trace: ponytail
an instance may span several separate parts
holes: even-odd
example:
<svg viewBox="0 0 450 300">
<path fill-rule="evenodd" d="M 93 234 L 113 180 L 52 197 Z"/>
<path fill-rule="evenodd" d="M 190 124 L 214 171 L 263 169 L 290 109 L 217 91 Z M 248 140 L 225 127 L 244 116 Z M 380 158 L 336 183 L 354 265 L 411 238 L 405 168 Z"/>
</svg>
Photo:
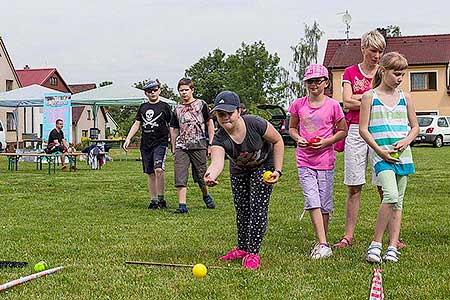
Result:
<svg viewBox="0 0 450 300">
<path fill-rule="evenodd" d="M 407 69 L 408 65 L 408 63 L 405 57 L 397 52 L 391 52 L 384 54 L 380 61 L 379 64 L 378 68 L 372 81 L 372 88 L 374 89 L 379 86 L 382 82 L 383 77 L 382 70 L 403 70 Z"/>
<path fill-rule="evenodd" d="M 372 89 L 374 89 L 380 85 L 382 81 L 382 77 L 381 68 L 383 67 L 379 66 L 372 81 Z"/>
</svg>

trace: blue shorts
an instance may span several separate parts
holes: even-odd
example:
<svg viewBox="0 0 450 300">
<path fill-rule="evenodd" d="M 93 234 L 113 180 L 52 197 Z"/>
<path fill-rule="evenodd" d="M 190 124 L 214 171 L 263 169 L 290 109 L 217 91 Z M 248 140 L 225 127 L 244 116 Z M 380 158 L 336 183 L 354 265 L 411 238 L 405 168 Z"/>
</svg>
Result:
<svg viewBox="0 0 450 300">
<path fill-rule="evenodd" d="M 141 151 L 142 160 L 143 168 L 143 172 L 147 174 L 153 174 L 155 169 L 160 168 L 165 171 L 165 162 L 166 158 L 167 148 L 166 146 L 158 146 L 150 149 L 141 147 L 140 151 Z"/>
</svg>

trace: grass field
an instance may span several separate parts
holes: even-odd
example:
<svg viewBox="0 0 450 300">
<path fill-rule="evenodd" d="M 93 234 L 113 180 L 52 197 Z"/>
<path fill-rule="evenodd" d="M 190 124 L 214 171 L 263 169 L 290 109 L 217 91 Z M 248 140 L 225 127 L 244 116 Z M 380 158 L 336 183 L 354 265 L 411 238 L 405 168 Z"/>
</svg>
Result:
<svg viewBox="0 0 450 300">
<path fill-rule="evenodd" d="M 35 263 L 43 259 L 52 267 L 64 265 L 65 269 L 47 277 L 29 282 L 0 293 L 0 299 L 264 299 L 367 299 L 373 267 L 364 261 L 364 254 L 372 235 L 379 199 L 374 187 L 368 185 L 363 193 L 359 222 L 353 247 L 334 252 L 331 258 L 321 261 L 313 261 L 307 256 L 314 243 L 314 237 L 309 218 L 298 219 L 304 204 L 296 171 L 293 148 L 286 148 L 283 180 L 276 186 L 271 200 L 268 231 L 261 250 L 262 266 L 258 271 L 240 270 L 209 270 L 208 276 L 202 280 L 194 279 L 190 269 L 181 269 L 124 265 L 125 260 L 156 261 L 178 263 L 203 263 L 207 265 L 225 265 L 217 262 L 217 258 L 235 245 L 236 238 L 233 205 L 226 171 L 220 179 L 220 185 L 210 189 L 218 207 L 214 210 L 207 210 L 202 202 L 199 189 L 191 183 L 188 194 L 189 215 L 173 215 L 176 202 L 171 159 L 167 163 L 166 195 L 170 209 L 166 211 L 147 211 L 148 201 L 146 179 L 141 172 L 140 162 L 135 161 L 138 151 L 130 152 L 130 160 L 109 162 L 102 170 L 93 171 L 83 164 L 81 170 L 74 173 L 58 171 L 50 176 L 44 171 L 36 171 L 32 163 L 20 163 L 18 172 L 6 172 L 6 161 L 0 158 L 0 260 L 28 261 L 30 266 L 20 269 L 0 269 L 0 284 L 30 274 Z M 450 148 L 415 147 L 413 150 L 417 173 L 410 178 L 404 205 L 402 237 L 407 244 L 397 265 L 382 265 L 386 299 L 450 299 Z M 330 226 L 329 241 L 333 243 L 340 239 L 344 229 L 346 187 L 342 185 L 342 154 L 338 154 L 335 175 L 335 222 Z M 241 263 L 237 261 L 229 266 L 239 267 Z"/>
</svg>

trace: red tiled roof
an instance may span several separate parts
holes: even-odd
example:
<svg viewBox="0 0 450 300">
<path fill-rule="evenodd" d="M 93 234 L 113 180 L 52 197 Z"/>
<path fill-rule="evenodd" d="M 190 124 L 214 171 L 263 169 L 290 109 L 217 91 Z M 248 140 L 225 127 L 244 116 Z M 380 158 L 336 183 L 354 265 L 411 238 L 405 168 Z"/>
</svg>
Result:
<svg viewBox="0 0 450 300">
<path fill-rule="evenodd" d="M 29 86 L 33 84 L 43 85 L 42 84 L 57 70 L 54 68 L 48 68 L 44 69 L 33 69 L 15 70 L 18 75 L 22 84 L 22 86 Z"/>
<path fill-rule="evenodd" d="M 89 83 L 87 84 L 69 84 L 69 86 L 74 95 L 75 94 L 89 90 L 97 88 L 95 83 Z"/>
<path fill-rule="evenodd" d="M 419 36 L 389 37 L 385 39 L 387 44 L 385 53 L 395 51 L 399 52 L 405 55 L 410 65 L 448 64 L 450 61 L 450 34 L 441 34 L 437 35 L 423 35 Z M 324 58 L 323 64 L 329 68 L 344 68 L 362 61 L 362 56 L 360 48 L 360 39 L 350 39 L 347 45 L 344 38 L 338 40 L 328 40 L 326 51 Z"/>
<path fill-rule="evenodd" d="M 44 86 L 47 80 L 54 74 L 61 79 L 61 83 L 64 87 L 64 91 L 71 93 L 70 87 L 66 83 L 62 77 L 59 73 L 56 68 L 49 68 L 33 69 L 25 68 L 27 69 L 15 70 L 20 80 L 23 87 L 28 86 L 33 84 L 37 84 L 43 86 Z M 62 91 L 60 89 L 51 87 L 53 89 Z"/>
</svg>

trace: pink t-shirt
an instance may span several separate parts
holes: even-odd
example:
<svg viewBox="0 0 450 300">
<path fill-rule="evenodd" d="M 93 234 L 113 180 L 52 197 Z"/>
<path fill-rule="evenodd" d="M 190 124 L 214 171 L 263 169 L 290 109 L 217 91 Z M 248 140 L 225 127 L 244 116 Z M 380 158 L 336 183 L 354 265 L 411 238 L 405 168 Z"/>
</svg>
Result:
<svg viewBox="0 0 450 300">
<path fill-rule="evenodd" d="M 292 103 L 289 109 L 290 115 L 299 118 L 299 124 L 298 128 L 300 136 L 309 141 L 315 137 L 327 138 L 333 136 L 333 129 L 336 123 L 345 117 L 339 102 L 331 98 L 327 97 L 324 102 L 320 107 L 310 107 L 308 97 L 304 97 L 298 99 Z M 335 154 L 332 144 L 330 146 L 317 150 L 307 147 L 297 147 L 296 154 L 297 167 L 308 167 L 319 170 L 330 170 L 334 168 Z"/>
<path fill-rule="evenodd" d="M 359 64 L 356 64 L 346 68 L 343 75 L 342 84 L 346 82 L 351 84 L 352 88 L 353 94 L 362 94 L 367 91 L 371 89 L 372 78 L 363 73 L 361 69 Z M 360 110 L 351 110 L 347 114 L 345 119 L 350 120 L 350 124 L 359 124 L 359 120 Z"/>
</svg>

